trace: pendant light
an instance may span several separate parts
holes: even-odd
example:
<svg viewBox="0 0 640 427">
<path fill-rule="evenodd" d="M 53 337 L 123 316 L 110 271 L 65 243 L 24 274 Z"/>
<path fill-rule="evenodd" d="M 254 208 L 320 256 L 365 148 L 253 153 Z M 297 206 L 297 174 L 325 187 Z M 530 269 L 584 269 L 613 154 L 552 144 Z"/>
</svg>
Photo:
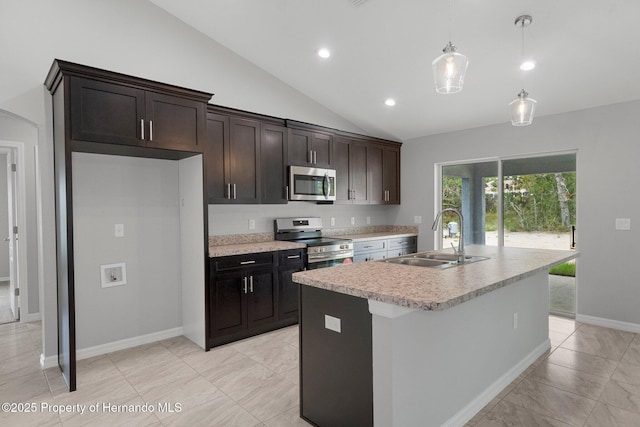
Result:
<svg viewBox="0 0 640 427">
<path fill-rule="evenodd" d="M 458 92 L 462 90 L 465 75 L 468 64 L 468 60 L 466 56 L 461 54 L 456 51 L 456 47 L 450 42 L 443 48 L 443 54 L 433 61 L 432 66 L 436 92 L 442 94 L 450 94 Z M 451 0 L 449 0 L 449 40 L 451 39 Z"/>
<path fill-rule="evenodd" d="M 529 97 L 528 93 L 523 88 L 514 100 L 509 104 L 512 126 L 526 126 L 532 124 L 537 101 Z M 522 56 L 524 61 L 524 28 L 532 23 L 532 17 L 529 15 L 523 15 L 516 18 L 515 23 L 516 27 L 520 27 L 522 30 Z M 523 76 L 523 86 L 524 88 L 524 74 Z"/>
</svg>

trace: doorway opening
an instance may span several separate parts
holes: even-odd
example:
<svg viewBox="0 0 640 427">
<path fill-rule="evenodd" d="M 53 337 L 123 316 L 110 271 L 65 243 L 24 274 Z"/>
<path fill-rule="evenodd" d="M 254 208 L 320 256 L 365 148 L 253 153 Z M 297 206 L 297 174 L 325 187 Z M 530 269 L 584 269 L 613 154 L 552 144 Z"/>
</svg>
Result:
<svg viewBox="0 0 640 427">
<path fill-rule="evenodd" d="M 17 226 L 18 212 L 17 196 L 18 185 L 16 173 L 17 155 L 17 149 L 5 147 L 0 145 L 0 324 L 18 321 L 20 317 L 18 266 L 17 248 L 18 244 Z"/>
<path fill-rule="evenodd" d="M 513 247 L 566 250 L 575 248 L 576 200 L 576 152 L 509 158 L 501 158 L 436 165 L 436 173 L 440 180 L 440 191 L 435 191 L 440 198 L 435 205 L 437 209 L 452 207 L 461 211 L 464 217 L 464 243 Z M 550 313 L 567 317 L 576 317 L 576 265 L 573 261 L 551 270 L 549 275 Z M 444 215 L 441 234 L 436 233 L 435 248 L 447 248 L 452 245 L 457 245 L 460 234 L 456 216 L 448 217 Z"/>
</svg>

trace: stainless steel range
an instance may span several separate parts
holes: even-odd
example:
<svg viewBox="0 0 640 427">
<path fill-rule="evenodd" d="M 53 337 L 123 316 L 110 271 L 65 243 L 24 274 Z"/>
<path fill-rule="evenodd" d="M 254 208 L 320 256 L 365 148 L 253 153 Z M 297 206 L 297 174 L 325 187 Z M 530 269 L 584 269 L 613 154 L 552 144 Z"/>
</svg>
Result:
<svg viewBox="0 0 640 427">
<path fill-rule="evenodd" d="M 351 240 L 322 236 L 322 219 L 318 217 L 304 217 L 300 218 L 283 218 L 275 220 L 275 239 L 307 244 L 307 268 L 314 269 L 335 266 L 345 264 L 349 264 L 353 262 L 353 244 Z"/>
</svg>

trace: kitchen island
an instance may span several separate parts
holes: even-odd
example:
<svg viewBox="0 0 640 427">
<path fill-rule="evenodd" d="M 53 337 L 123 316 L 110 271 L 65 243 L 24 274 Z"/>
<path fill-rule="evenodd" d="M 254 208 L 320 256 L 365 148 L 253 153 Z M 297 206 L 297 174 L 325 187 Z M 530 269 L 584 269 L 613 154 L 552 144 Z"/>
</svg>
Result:
<svg viewBox="0 0 640 427">
<path fill-rule="evenodd" d="M 406 426 L 462 426 L 551 346 L 548 337 L 548 268 L 574 258 L 575 252 L 481 246 L 469 246 L 466 254 L 490 259 L 445 269 L 419 267 L 381 262 L 366 263 L 295 273 L 292 280 L 301 285 L 300 322 L 301 416 L 319 426 L 347 425 Z"/>
</svg>

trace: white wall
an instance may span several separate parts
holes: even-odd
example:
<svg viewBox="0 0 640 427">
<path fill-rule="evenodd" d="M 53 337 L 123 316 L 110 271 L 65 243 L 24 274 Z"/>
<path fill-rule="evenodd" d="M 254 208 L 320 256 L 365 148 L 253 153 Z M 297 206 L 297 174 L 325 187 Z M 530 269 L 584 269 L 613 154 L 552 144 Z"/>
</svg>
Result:
<svg viewBox="0 0 640 427">
<path fill-rule="evenodd" d="M 53 60 L 57 58 L 168 83 L 215 93 L 212 103 L 357 132 L 363 132 L 350 123 L 218 44 L 210 40 L 146 0 L 55 0 L 7 0 L 2 2 L 2 24 L 0 28 L 0 49 L 3 53 L 3 78 L 0 82 L 0 108 L 34 122 L 26 152 L 33 162 L 34 145 L 38 144 L 38 185 L 33 184 L 28 194 L 40 196 L 32 204 L 33 229 L 40 232 L 39 242 L 35 237 L 29 246 L 30 255 L 29 278 L 37 281 L 40 270 L 44 325 L 44 354 L 52 357 L 57 351 L 56 329 L 55 244 L 51 98 L 42 85 Z M 39 304 L 36 286 L 29 286 L 29 311 L 37 313 Z M 36 222 L 36 204 L 40 209 Z M 5 129 L 0 125 L 0 138 Z"/>
<path fill-rule="evenodd" d="M 8 190 L 7 161 L 7 154 L 0 154 L 0 278 L 10 278 L 9 247 L 9 242 L 4 242 L 2 236 L 8 236 L 9 228 L 9 213 Z"/>
<path fill-rule="evenodd" d="M 179 199 L 179 170 L 177 161 L 101 155 L 74 152 L 72 157 L 73 175 L 74 249 L 76 306 L 76 329 L 78 350 L 138 336 L 182 327 L 181 282 L 181 249 Z M 100 265 L 126 262 L 128 284 L 121 286 L 101 288 Z M 125 237 L 114 237 L 114 224 L 124 224 Z"/>
<path fill-rule="evenodd" d="M 290 202 L 285 205 L 209 205 L 209 236 L 232 234 L 240 234 L 274 232 L 274 219 L 301 216 L 316 216 L 322 218 L 324 228 L 331 228 L 331 216 L 336 219 L 335 228 L 353 227 L 350 222 L 351 217 L 355 217 L 355 226 L 378 225 L 388 225 L 387 216 L 390 207 L 384 206 L 337 205 L 323 205 L 310 202 Z M 252 230 L 248 229 L 249 219 L 256 219 L 256 229 Z M 371 220 L 369 225 L 366 221 L 368 216 Z"/>
<path fill-rule="evenodd" d="M 433 233 L 430 228 L 430 221 L 434 213 L 434 164 L 440 162 L 577 149 L 577 247 L 579 251 L 577 281 L 578 289 L 577 310 L 579 316 L 592 316 L 631 324 L 640 330 L 640 311 L 637 304 L 640 299 L 640 273 L 636 267 L 637 244 L 640 240 L 640 200 L 637 196 L 640 186 L 640 177 L 638 136 L 640 132 L 640 102 L 630 102 L 556 115 L 536 118 L 532 126 L 517 128 L 508 124 L 492 126 L 415 139 L 404 143 L 402 153 L 402 205 L 389 214 L 389 219 L 399 224 L 409 223 L 414 215 L 422 215 L 424 222 L 420 228 L 419 244 L 422 250 L 433 248 Z M 615 218 L 631 218 L 632 230 L 619 232 L 614 229 Z"/>
</svg>

